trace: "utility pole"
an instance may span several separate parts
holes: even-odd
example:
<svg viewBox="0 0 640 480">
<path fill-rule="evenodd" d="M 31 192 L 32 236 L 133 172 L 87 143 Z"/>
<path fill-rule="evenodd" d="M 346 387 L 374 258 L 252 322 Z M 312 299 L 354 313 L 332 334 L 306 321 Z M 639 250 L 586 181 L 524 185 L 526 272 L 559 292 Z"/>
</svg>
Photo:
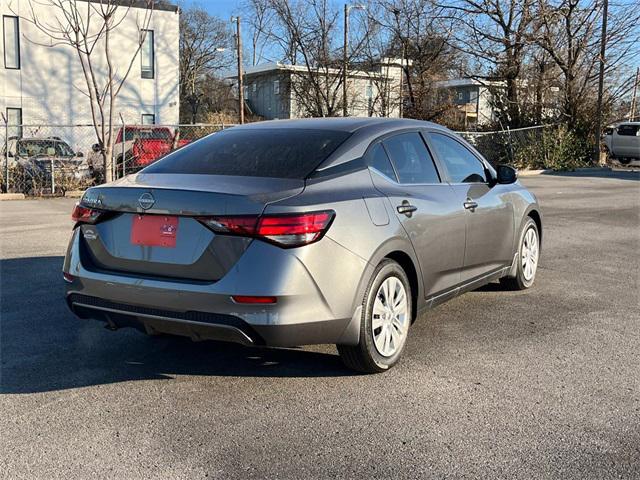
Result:
<svg viewBox="0 0 640 480">
<path fill-rule="evenodd" d="M 634 85 L 632 98 L 630 111 L 629 116 L 629 121 L 634 121 L 635 115 L 637 104 L 637 98 L 638 86 L 640 83 L 640 67 L 638 67 L 636 73 Z"/>
<path fill-rule="evenodd" d="M 602 23 L 601 43 L 600 52 L 600 63 L 599 74 L 598 93 L 596 127 L 595 149 L 594 156 L 594 163 L 599 163 L 600 159 L 600 147 L 602 124 L 602 113 L 603 93 L 604 75 L 605 65 L 606 45 L 608 6 L 608 0 L 604 0 L 603 6 Z"/>
<path fill-rule="evenodd" d="M 352 8 L 360 10 L 365 10 L 367 6 L 360 4 L 352 5 L 344 4 L 344 23 L 343 62 L 343 80 L 342 78 L 343 86 L 343 117 L 348 117 L 348 100 L 347 89 L 348 67 L 348 50 L 349 28 L 349 13 Z"/>
<path fill-rule="evenodd" d="M 403 106 L 404 100 L 403 96 L 404 92 L 404 67 L 406 55 L 406 43 L 402 40 L 402 53 L 401 64 L 400 75 L 399 100 L 400 98 L 399 107 L 399 118 L 403 118 Z"/>
<path fill-rule="evenodd" d="M 236 22 L 236 35 L 237 57 L 238 90 L 238 103 L 239 115 L 238 119 L 240 124 L 244 124 L 244 96 L 243 77 L 242 54 L 241 20 L 241 17 L 237 16 L 231 18 L 231 22 Z"/>
</svg>

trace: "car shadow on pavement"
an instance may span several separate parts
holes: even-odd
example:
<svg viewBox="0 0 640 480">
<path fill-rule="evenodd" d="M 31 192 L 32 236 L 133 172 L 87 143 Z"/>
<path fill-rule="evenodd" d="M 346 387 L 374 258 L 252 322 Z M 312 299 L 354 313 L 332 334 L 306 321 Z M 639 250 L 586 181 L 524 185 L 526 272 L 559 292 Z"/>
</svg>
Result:
<svg viewBox="0 0 640 480">
<path fill-rule="evenodd" d="M 151 337 L 131 329 L 123 329 L 113 332 L 106 329 L 101 322 L 77 319 L 68 309 L 63 298 L 63 283 L 61 272 L 63 256 L 6 259 L 0 261 L 0 393 L 32 393 L 135 380 L 156 379 L 168 379 L 176 375 L 276 377 L 313 377 L 354 375 L 345 368 L 336 354 L 299 349 L 280 349 L 252 348 L 218 342 L 193 342 L 189 339 L 169 336 Z"/>
</svg>

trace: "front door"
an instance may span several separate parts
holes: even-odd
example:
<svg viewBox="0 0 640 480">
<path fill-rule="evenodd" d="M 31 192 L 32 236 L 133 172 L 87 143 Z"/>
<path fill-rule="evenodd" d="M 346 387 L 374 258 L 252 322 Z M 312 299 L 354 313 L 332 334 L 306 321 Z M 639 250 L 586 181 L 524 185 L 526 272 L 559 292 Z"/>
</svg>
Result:
<svg viewBox="0 0 640 480">
<path fill-rule="evenodd" d="M 450 185 L 455 193 L 456 202 L 464 208 L 466 215 L 466 242 L 461 281 L 465 283 L 511 264 L 514 251 L 514 214 L 512 204 L 505 198 L 507 194 L 505 186 L 499 185 L 491 186 L 489 173 L 483 162 L 470 150 L 452 136 L 443 133 L 429 132 L 428 137 L 429 141 L 440 161 L 446 168 Z"/>
<path fill-rule="evenodd" d="M 455 191 L 446 183 L 441 182 L 437 169 L 420 133 L 413 131 L 393 135 L 372 146 L 369 151 L 369 164 L 373 170 L 372 178 L 377 189 L 386 195 L 392 209 L 408 234 L 419 262 L 424 285 L 425 297 L 429 298 L 455 287 L 460 281 L 460 271 L 463 265 L 465 238 L 465 211 L 455 200 Z"/>
</svg>

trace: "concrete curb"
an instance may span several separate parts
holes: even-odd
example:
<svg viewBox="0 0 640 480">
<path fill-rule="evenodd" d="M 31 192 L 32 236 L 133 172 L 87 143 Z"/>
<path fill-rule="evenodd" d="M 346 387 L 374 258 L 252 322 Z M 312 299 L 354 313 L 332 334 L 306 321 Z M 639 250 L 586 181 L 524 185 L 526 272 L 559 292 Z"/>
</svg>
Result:
<svg viewBox="0 0 640 480">
<path fill-rule="evenodd" d="M 17 200 L 23 200 L 25 199 L 25 195 L 21 193 L 1 193 L 0 196 L 0 201 Z"/>
<path fill-rule="evenodd" d="M 532 170 L 528 169 L 524 169 L 522 170 L 518 170 L 518 175 L 519 177 L 523 177 L 539 175 L 553 172 L 553 170 L 549 169 Z"/>
<path fill-rule="evenodd" d="M 84 190 L 75 190 L 73 191 L 69 191 L 65 192 L 65 198 L 81 198 L 85 192 Z"/>
<path fill-rule="evenodd" d="M 524 169 L 518 171 L 518 176 L 524 177 L 529 176 L 541 175 L 546 174 L 558 174 L 583 173 L 591 173 L 606 172 L 614 170 L 610 167 L 585 167 L 583 168 L 577 168 L 573 170 L 567 171 L 556 171 L 552 169 L 546 169 L 534 170 Z"/>
</svg>

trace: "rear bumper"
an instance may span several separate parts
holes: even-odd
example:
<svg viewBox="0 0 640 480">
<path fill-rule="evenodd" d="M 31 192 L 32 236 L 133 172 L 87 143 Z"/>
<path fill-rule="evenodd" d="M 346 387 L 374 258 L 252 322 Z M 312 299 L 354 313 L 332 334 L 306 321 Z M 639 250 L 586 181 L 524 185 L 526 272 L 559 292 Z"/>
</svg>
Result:
<svg viewBox="0 0 640 480">
<path fill-rule="evenodd" d="M 261 325 L 253 326 L 238 317 L 224 314 L 213 314 L 206 312 L 177 312 L 117 303 L 83 295 L 71 294 L 67 296 L 68 307 L 80 318 L 104 321 L 112 329 L 131 327 L 151 335 L 168 334 L 188 337 L 195 341 L 212 340 L 236 343 L 248 346 L 292 346 L 322 343 L 339 343 L 348 324 L 351 319 L 337 319 L 290 325 Z"/>
<path fill-rule="evenodd" d="M 164 333 L 191 337 L 195 340 L 222 340 L 248 345 L 287 346 L 332 343 L 352 345 L 358 343 L 359 329 L 357 290 L 362 277 L 369 267 L 367 263 L 327 237 L 315 244 L 299 249 L 285 250 L 260 241 L 252 242 L 235 266 L 221 279 L 214 283 L 192 282 L 144 277 L 85 269 L 80 259 L 78 236 L 82 233 L 75 229 L 65 260 L 64 271 L 75 277 L 66 286 L 66 299 L 71 310 L 81 318 L 93 318 L 107 322 L 112 328 L 133 327 L 151 334 Z M 246 305 L 233 302 L 231 295 L 277 296 L 276 305 Z M 327 268 L 328 258 L 335 267 Z"/>
</svg>

